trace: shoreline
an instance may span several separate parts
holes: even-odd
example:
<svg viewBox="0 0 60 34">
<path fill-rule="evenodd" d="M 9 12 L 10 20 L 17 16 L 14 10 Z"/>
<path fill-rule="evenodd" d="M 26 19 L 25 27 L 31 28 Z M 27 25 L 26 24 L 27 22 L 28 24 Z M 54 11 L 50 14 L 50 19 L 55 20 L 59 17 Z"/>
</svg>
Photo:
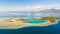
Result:
<svg viewBox="0 0 60 34">
<path fill-rule="evenodd" d="M 56 22 L 52 23 L 49 21 L 48 21 L 44 23 L 33 24 L 29 23 L 25 23 L 21 21 L 22 22 L 15 22 L 11 23 L 3 22 L 3 20 L 7 19 L 5 18 L 2 19 L 1 17 L 0 21 L 1 25 L 0 23 L 0 29 L 17 29 L 26 27 L 35 26 L 47 26 L 51 25 L 58 24 L 58 19 Z M 2 26 L 2 27 L 1 28 L 1 26 Z"/>
</svg>

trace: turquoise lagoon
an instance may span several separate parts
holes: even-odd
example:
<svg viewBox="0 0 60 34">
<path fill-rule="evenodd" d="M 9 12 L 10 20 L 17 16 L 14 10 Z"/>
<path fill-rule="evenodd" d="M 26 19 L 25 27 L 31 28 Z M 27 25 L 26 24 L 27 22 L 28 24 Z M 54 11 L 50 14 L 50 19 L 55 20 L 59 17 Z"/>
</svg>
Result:
<svg viewBox="0 0 60 34">
<path fill-rule="evenodd" d="M 47 20 L 43 20 L 33 19 L 28 19 L 23 22 L 28 23 L 33 23 L 31 24 L 43 23 L 47 22 Z"/>
</svg>

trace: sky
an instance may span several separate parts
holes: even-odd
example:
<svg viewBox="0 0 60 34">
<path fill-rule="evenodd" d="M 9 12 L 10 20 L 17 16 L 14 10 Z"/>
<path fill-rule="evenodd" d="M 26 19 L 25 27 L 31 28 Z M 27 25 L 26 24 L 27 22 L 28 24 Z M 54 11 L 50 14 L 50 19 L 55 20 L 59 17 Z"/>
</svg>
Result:
<svg viewBox="0 0 60 34">
<path fill-rule="evenodd" d="M 13 11 L 11 12 L 16 11 L 16 12 L 19 11 L 37 11 L 49 9 L 53 8 L 56 9 L 60 9 L 60 0 L 0 0 L 0 17 L 3 16 L 3 17 L 6 16 L 10 16 L 8 17 L 13 16 L 15 17 L 20 15 L 24 16 L 27 14 L 25 13 L 22 14 L 18 13 L 8 13 L 7 12 L 11 11 L 9 12 Z M 50 14 L 40 13 L 40 16 L 48 16 L 52 14 Z M 55 13 L 52 15 L 57 16 L 59 17 L 60 14 L 55 14 Z M 39 16 L 37 13 L 36 16 Z M 29 14 L 26 15 L 30 15 L 31 14 Z M 4 13 L 1 13 L 2 12 Z M 5 12 L 6 12 L 6 13 L 5 13 Z"/>
<path fill-rule="evenodd" d="M 53 8 L 60 9 L 60 0 L 0 0 L 0 11 L 33 11 L 31 10 L 36 11 L 38 11 L 42 9 L 48 9 Z"/>
</svg>

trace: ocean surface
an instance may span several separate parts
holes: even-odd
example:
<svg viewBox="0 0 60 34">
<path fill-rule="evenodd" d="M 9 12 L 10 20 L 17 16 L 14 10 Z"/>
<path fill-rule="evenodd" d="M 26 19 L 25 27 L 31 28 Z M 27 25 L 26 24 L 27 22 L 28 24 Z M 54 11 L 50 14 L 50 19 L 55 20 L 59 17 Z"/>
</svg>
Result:
<svg viewBox="0 0 60 34">
<path fill-rule="evenodd" d="M 8 29 L 0 29 L 0 34 L 60 34 L 60 22 L 59 20 L 58 24 L 48 26 L 42 27 L 38 27 L 40 26 L 36 27 L 36 26 L 26 27 L 19 29 L 13 29 L 15 30 L 11 29 L 10 30 Z"/>
</svg>

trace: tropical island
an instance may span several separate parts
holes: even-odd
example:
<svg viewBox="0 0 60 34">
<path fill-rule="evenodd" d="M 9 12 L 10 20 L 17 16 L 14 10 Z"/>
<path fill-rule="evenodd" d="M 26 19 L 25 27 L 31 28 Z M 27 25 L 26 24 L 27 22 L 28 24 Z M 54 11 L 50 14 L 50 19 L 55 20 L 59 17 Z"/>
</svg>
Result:
<svg viewBox="0 0 60 34">
<path fill-rule="evenodd" d="M 2 25 L 5 29 L 16 29 L 25 27 L 34 26 L 47 26 L 55 24 L 57 24 L 56 21 L 56 20 L 60 20 L 60 18 L 54 17 L 44 17 L 40 18 L 36 19 L 38 18 L 12 18 L 4 19 L 3 23 L 4 22 L 5 23 L 4 26 Z M 5 27 L 5 25 L 6 25 L 6 26 Z M 1 27 L 1 26 L 0 25 L 0 27 Z"/>
</svg>

